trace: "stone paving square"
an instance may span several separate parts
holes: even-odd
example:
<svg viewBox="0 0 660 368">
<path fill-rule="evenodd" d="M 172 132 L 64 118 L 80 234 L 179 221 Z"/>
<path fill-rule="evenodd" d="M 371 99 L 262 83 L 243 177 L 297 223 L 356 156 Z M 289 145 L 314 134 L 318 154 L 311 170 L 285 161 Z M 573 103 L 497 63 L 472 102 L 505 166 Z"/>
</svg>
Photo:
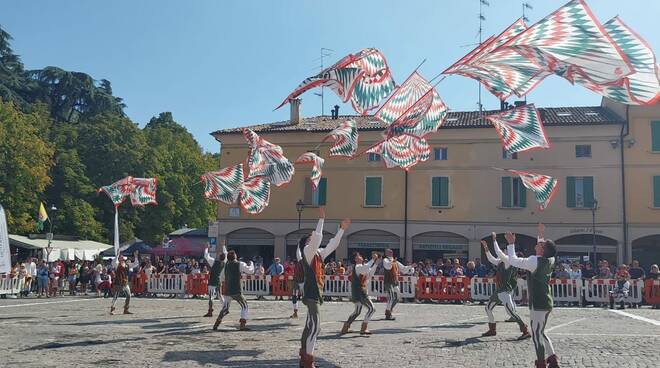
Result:
<svg viewBox="0 0 660 368">
<path fill-rule="evenodd" d="M 135 315 L 109 315 L 110 299 L 77 297 L 63 297 L 54 299 L 26 299 L 0 300 L 0 329 L 4 337 L 0 343 L 3 367 L 297 367 L 299 341 L 305 318 L 304 307 L 300 319 L 289 319 L 293 305 L 287 301 L 258 301 L 248 298 L 250 331 L 238 331 L 239 307 L 233 304 L 219 331 L 211 331 L 214 319 L 201 317 L 207 310 L 206 300 L 197 299 L 161 299 L 133 298 L 131 309 Z M 516 323 L 502 323 L 506 316 L 502 307 L 495 308 L 499 335 L 488 338 L 479 337 L 487 328 L 484 306 L 401 303 L 395 310 L 396 321 L 383 321 L 384 303 L 376 303 L 376 314 L 369 326 L 374 335 L 362 338 L 356 331 L 342 337 L 337 334 L 353 307 L 349 302 L 327 302 L 322 305 L 322 328 L 316 352 L 318 367 L 533 367 L 533 341 L 514 341 L 519 334 Z M 620 312 L 597 308 L 555 308 L 547 328 L 563 367 L 657 367 L 660 357 L 660 311 L 646 308 Z M 528 322 L 528 308 L 518 307 L 523 319 Z M 361 318 L 351 328 L 359 331 Z"/>
</svg>

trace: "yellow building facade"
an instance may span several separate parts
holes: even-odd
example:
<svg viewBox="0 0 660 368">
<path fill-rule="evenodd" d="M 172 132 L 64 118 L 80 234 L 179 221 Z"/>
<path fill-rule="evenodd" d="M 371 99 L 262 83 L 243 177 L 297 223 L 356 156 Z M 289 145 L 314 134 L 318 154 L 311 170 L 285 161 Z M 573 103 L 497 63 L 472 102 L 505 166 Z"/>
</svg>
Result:
<svg viewBox="0 0 660 368">
<path fill-rule="evenodd" d="M 309 186 L 310 165 L 297 165 L 293 180 L 286 186 L 272 188 L 269 206 L 258 216 L 247 215 L 236 206 L 219 205 L 217 234 L 211 234 L 246 256 L 258 254 L 265 258 L 293 256 L 298 238 L 314 229 L 318 215 L 318 206 L 325 204 L 327 215 L 325 230 L 330 237 L 343 217 L 352 217 L 353 223 L 335 254 L 336 259 L 346 259 L 352 251 L 368 252 L 391 247 L 406 260 L 483 257 L 479 241 L 493 232 L 500 234 L 510 229 L 518 234 L 519 243 L 530 251 L 535 242 L 537 222 L 546 223 L 546 236 L 557 242 L 561 256 L 573 259 L 591 255 L 595 231 L 597 257 L 620 263 L 636 256 L 658 257 L 660 244 L 660 155 L 660 107 L 626 107 L 605 100 L 601 106 L 540 109 L 552 149 L 520 153 L 515 157 L 504 156 L 499 136 L 481 115 L 498 112 L 450 112 L 442 128 L 428 138 L 432 152 L 430 159 L 415 166 L 407 173 L 400 169 L 387 169 L 377 155 L 364 154 L 351 159 L 329 157 L 330 142 L 319 144 L 329 132 L 346 119 L 355 119 L 359 128 L 359 153 L 381 140 L 384 126 L 371 117 L 333 116 L 300 118 L 295 107 L 289 121 L 249 126 L 263 138 L 282 147 L 285 154 L 292 162 L 304 152 L 315 151 L 326 160 L 323 169 L 324 182 L 315 193 Z M 525 190 L 515 176 L 492 168 L 516 169 L 551 175 L 560 181 L 552 203 L 545 211 L 540 211 L 531 191 Z M 216 131 L 212 134 L 221 144 L 221 168 L 246 161 L 248 146 L 239 128 Z"/>
</svg>

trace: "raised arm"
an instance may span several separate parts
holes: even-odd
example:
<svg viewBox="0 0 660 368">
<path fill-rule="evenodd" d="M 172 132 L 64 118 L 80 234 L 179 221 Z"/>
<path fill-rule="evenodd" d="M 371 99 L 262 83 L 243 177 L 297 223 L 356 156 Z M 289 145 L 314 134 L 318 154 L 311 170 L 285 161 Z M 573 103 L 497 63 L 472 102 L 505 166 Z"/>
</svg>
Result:
<svg viewBox="0 0 660 368">
<path fill-rule="evenodd" d="M 117 269 L 118 265 L 119 265 L 118 258 L 120 256 L 116 256 L 112 261 L 111 265 L 113 269 Z"/>
<path fill-rule="evenodd" d="M 214 263 L 215 259 L 211 256 L 210 257 L 208 245 L 205 249 L 204 253 L 204 257 L 209 267 L 212 267 Z"/>
<path fill-rule="evenodd" d="M 516 256 L 515 245 L 515 236 L 510 232 L 506 232 L 505 236 L 508 242 L 507 251 L 510 265 L 533 272 L 536 270 L 538 263 L 537 256 L 532 256 L 525 258 L 520 258 Z"/>
<path fill-rule="evenodd" d="M 497 266 L 501 261 L 500 259 L 493 256 L 490 251 L 487 245 L 486 241 L 482 240 L 481 243 L 483 249 L 489 262 L 494 265 Z"/>
<path fill-rule="evenodd" d="M 302 255 L 299 247 L 297 245 L 296 250 L 296 259 L 297 261 L 301 261 L 302 259 Z"/>
<path fill-rule="evenodd" d="M 344 219 L 341 224 L 336 234 L 329 242 L 327 246 L 319 250 L 321 256 L 324 260 L 333 252 L 338 248 L 340 242 L 345 230 L 350 226 L 351 220 L 349 219 Z"/>
<path fill-rule="evenodd" d="M 508 255 L 503 252 L 500 248 L 499 245 L 495 239 L 493 242 L 495 252 L 500 260 L 504 263 L 507 268 L 510 264 Z"/>
<path fill-rule="evenodd" d="M 378 261 L 377 263 L 378 257 L 376 254 L 376 258 L 372 258 L 372 260 L 367 264 L 371 263 L 368 273 L 369 278 L 370 277 L 374 275 L 378 267 Z"/>
<path fill-rule="evenodd" d="M 324 220 L 325 216 L 325 211 L 323 207 L 319 208 L 320 213 L 320 217 L 315 231 L 313 231 L 308 241 L 303 250 L 304 256 L 308 263 L 312 261 L 317 252 L 322 241 L 323 233 Z"/>
</svg>

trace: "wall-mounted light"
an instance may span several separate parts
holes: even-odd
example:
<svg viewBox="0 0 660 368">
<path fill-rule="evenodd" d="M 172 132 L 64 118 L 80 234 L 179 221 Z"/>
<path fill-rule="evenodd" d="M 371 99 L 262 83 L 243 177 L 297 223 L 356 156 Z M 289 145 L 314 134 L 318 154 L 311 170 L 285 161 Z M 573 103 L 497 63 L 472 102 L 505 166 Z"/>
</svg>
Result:
<svg viewBox="0 0 660 368">
<path fill-rule="evenodd" d="M 636 143 L 636 140 L 634 139 L 630 139 L 625 141 L 627 144 L 628 148 L 632 148 Z"/>
<path fill-rule="evenodd" d="M 616 149 L 618 147 L 619 141 L 620 140 L 609 140 L 610 146 L 611 144 L 612 149 Z"/>
</svg>

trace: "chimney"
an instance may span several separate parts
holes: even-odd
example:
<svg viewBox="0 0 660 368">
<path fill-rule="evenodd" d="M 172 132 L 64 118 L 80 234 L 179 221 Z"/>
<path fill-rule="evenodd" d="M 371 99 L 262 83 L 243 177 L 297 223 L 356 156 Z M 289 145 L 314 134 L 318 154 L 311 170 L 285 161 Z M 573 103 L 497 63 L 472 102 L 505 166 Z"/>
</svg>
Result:
<svg viewBox="0 0 660 368">
<path fill-rule="evenodd" d="M 290 100 L 290 122 L 291 124 L 296 125 L 300 124 L 300 106 L 302 102 L 302 100 L 298 98 L 295 98 Z"/>
<path fill-rule="evenodd" d="M 331 118 L 334 120 L 338 119 L 339 110 L 339 106 L 337 105 L 335 105 L 333 109 L 332 111 L 331 109 Z"/>
</svg>

